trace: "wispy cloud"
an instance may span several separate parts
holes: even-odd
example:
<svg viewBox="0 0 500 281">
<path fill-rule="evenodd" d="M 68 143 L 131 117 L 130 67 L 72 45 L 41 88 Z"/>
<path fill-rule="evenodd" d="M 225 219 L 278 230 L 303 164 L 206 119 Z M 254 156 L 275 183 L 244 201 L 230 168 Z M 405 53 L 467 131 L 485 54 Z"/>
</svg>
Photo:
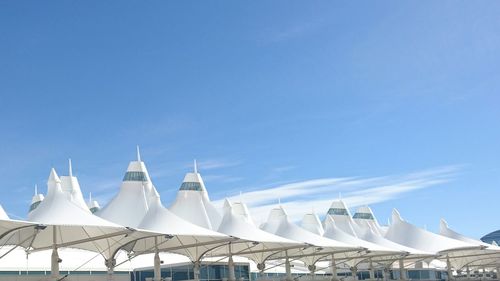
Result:
<svg viewBox="0 0 500 281">
<path fill-rule="evenodd" d="M 360 177 L 344 178 L 327 178 L 299 181 L 235 195 L 228 199 L 237 201 L 241 200 L 247 204 L 257 221 L 265 219 L 271 209 L 277 206 L 278 198 L 292 220 L 299 220 L 308 211 L 314 207 L 319 212 L 326 212 L 332 201 L 342 193 L 342 199 L 351 207 L 383 202 L 397 198 L 405 193 L 446 183 L 454 179 L 462 168 L 462 166 L 455 165 L 441 167 L 399 175 L 393 175 L 365 178 Z M 224 200 L 220 199 L 214 203 L 221 205 Z"/>
<path fill-rule="evenodd" d="M 325 23 L 324 21 L 316 19 L 302 22 L 292 24 L 278 28 L 272 29 L 265 37 L 262 41 L 266 43 L 272 43 L 290 40 L 294 38 L 301 37 L 322 27 Z"/>
<path fill-rule="evenodd" d="M 227 175 L 212 175 L 208 174 L 210 175 L 204 175 L 203 178 L 204 182 L 219 182 L 226 183 L 237 182 L 243 180 L 243 178 L 242 177 L 238 177 Z"/>
<path fill-rule="evenodd" d="M 210 160 L 205 160 L 197 161 L 197 165 L 199 170 L 211 170 L 225 168 L 237 166 L 241 164 L 241 161 L 228 160 L 216 159 L 208 159 Z M 193 163 L 189 163 L 191 164 L 186 165 L 186 167 L 192 167 Z"/>
</svg>

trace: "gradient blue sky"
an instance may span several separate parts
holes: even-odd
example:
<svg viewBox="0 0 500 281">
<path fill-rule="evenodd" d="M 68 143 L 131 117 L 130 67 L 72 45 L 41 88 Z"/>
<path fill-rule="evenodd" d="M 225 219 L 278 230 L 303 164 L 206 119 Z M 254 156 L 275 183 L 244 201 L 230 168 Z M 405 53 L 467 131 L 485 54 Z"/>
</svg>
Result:
<svg viewBox="0 0 500 281">
<path fill-rule="evenodd" d="M 354 205 L 369 203 L 383 223 L 394 207 L 399 209 L 403 217 L 414 224 L 437 230 L 440 217 L 445 217 L 454 230 L 476 237 L 498 228 L 498 206 L 500 191 L 500 3 L 495 1 L 300 1 L 51 1 L 1 1 L 0 6 L 0 145 L 1 169 L 0 202 L 12 217 L 25 217 L 35 183 L 45 192 L 49 170 L 53 166 L 62 174 L 67 173 L 67 157 L 71 158 L 84 193 L 91 191 L 104 203 L 117 192 L 128 162 L 135 158 L 135 145 L 140 144 L 142 155 L 166 206 L 171 202 L 193 158 L 200 160 L 200 169 L 212 198 L 219 199 L 244 193 L 260 217 L 281 197 L 292 213 L 304 213 L 314 206 L 317 213 L 326 213 L 323 201 L 337 198 L 339 193 Z M 348 184 L 337 184 L 337 178 L 347 178 Z M 278 195 L 278 190 L 301 192 Z"/>
</svg>

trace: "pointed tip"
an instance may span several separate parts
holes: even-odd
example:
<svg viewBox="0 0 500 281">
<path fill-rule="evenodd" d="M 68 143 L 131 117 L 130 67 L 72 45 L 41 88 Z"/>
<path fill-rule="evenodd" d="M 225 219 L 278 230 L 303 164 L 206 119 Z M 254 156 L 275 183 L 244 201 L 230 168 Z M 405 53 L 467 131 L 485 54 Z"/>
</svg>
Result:
<svg viewBox="0 0 500 281">
<path fill-rule="evenodd" d="M 401 216 L 398 210 L 397 209 L 393 209 L 392 214 L 392 222 L 394 223 L 399 221 L 403 221 L 402 220 Z"/>
<path fill-rule="evenodd" d="M 445 219 L 441 218 L 440 221 L 440 229 L 443 230 L 447 229 L 448 228 L 448 224 Z"/>
<path fill-rule="evenodd" d="M 278 204 L 280 208 L 281 206 L 281 199 L 282 198 L 278 197 Z"/>
<path fill-rule="evenodd" d="M 228 198 L 226 197 L 224 200 L 224 208 L 230 208 L 232 205 Z"/>
<path fill-rule="evenodd" d="M 50 171 L 49 180 L 47 181 L 52 182 L 59 182 L 60 184 L 60 180 L 57 174 L 55 169 L 53 168 L 51 168 L 51 173 Z"/>
<path fill-rule="evenodd" d="M 140 150 L 139 145 L 136 146 L 137 154 L 137 161 L 140 162 L 141 162 Z"/>
<path fill-rule="evenodd" d="M 198 168 L 197 161 L 198 160 L 194 159 L 193 164 L 194 172 L 195 174 L 198 173 Z"/>
<path fill-rule="evenodd" d="M 38 187 L 36 183 L 34 187 L 35 195 L 39 194 L 38 193 Z"/>
<path fill-rule="evenodd" d="M 71 158 L 68 158 L 68 162 L 69 176 L 72 177 L 73 177 L 72 163 Z"/>
</svg>

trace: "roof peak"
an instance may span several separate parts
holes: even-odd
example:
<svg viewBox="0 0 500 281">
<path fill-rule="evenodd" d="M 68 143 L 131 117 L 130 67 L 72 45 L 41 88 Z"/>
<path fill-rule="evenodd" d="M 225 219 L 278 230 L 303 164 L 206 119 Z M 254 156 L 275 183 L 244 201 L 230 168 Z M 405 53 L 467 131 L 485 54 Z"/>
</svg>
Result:
<svg viewBox="0 0 500 281">
<path fill-rule="evenodd" d="M 61 183 L 61 181 L 54 168 L 51 168 L 50 175 L 49 173 L 48 183 Z"/>
<path fill-rule="evenodd" d="M 73 177 L 72 163 L 71 158 L 68 158 L 68 162 L 69 176 L 72 177 Z"/>
<path fill-rule="evenodd" d="M 137 160 L 138 162 L 142 162 L 141 159 L 140 150 L 139 145 L 136 146 Z"/>
</svg>

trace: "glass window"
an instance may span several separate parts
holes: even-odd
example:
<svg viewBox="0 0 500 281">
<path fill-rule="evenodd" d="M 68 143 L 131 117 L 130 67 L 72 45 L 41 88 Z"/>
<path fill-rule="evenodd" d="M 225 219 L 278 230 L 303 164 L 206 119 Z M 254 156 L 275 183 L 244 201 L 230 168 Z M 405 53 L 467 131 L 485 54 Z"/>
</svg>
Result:
<svg viewBox="0 0 500 281">
<path fill-rule="evenodd" d="M 200 183 L 198 182 L 183 182 L 180 188 L 180 190 L 187 190 L 202 191 L 202 188 Z"/>
<path fill-rule="evenodd" d="M 346 209 L 342 208 L 331 208 L 328 210 L 328 214 L 331 215 L 347 215 L 348 217 L 348 213 Z"/>
<path fill-rule="evenodd" d="M 126 172 L 125 177 L 124 175 L 123 181 L 139 181 L 143 182 L 148 180 L 146 175 L 144 172 L 136 171 L 128 171 L 130 172 Z"/>
<path fill-rule="evenodd" d="M 38 202 L 34 202 L 33 205 L 32 203 L 29 209 L 30 212 L 37 208 L 38 206 L 42 201 L 36 201 Z"/>
<path fill-rule="evenodd" d="M 353 218 L 358 219 L 368 219 L 373 220 L 374 218 L 372 214 L 370 213 L 355 213 L 353 217 Z"/>
</svg>

